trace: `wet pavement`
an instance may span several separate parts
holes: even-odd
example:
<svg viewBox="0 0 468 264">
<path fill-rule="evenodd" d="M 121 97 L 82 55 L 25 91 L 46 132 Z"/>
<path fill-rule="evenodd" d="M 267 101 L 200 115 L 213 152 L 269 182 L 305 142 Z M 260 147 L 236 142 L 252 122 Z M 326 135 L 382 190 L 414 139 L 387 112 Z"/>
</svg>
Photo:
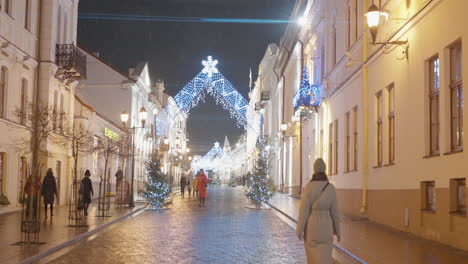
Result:
<svg viewBox="0 0 468 264">
<path fill-rule="evenodd" d="M 14 263 L 18 263 L 36 255 L 60 246 L 86 233 L 97 229 L 102 226 L 126 216 L 135 211 L 140 209 L 142 205 L 132 209 L 126 208 L 116 209 L 112 207 L 109 212 L 110 217 L 94 217 L 97 213 L 97 201 L 93 201 L 89 209 L 89 215 L 86 220 L 87 227 L 68 227 L 68 206 L 63 206 L 55 208 L 53 217 L 46 220 L 42 217 L 41 220 L 41 230 L 39 240 L 44 244 L 33 246 L 21 246 L 13 245 L 21 240 L 21 234 L 20 230 L 21 222 L 21 211 L 4 214 L 0 215 L 0 263 L 5 264 Z"/>
<path fill-rule="evenodd" d="M 405 233 L 374 223 L 363 218 L 344 216 L 341 220 L 341 240 L 337 245 L 349 251 L 361 259 L 368 263 L 385 264 L 406 263 L 417 264 L 421 263 L 442 264 L 468 264 L 468 252 L 452 248 L 443 244 L 419 238 L 413 235 Z M 270 202 L 274 206 L 292 218 L 297 219 L 300 200 L 287 194 L 276 193 Z"/>
<path fill-rule="evenodd" d="M 53 263 L 212 263 L 305 263 L 305 255 L 302 242 L 296 238 L 294 230 L 273 213 L 273 210 L 254 210 L 245 208 L 248 204 L 241 189 L 227 187 L 209 187 L 206 208 L 200 208 L 196 200 L 177 197 L 174 201 L 171 209 L 162 211 L 146 211 L 136 217 L 121 223 L 100 234 L 92 240 L 79 242 L 63 255 L 50 262 Z"/>
</svg>

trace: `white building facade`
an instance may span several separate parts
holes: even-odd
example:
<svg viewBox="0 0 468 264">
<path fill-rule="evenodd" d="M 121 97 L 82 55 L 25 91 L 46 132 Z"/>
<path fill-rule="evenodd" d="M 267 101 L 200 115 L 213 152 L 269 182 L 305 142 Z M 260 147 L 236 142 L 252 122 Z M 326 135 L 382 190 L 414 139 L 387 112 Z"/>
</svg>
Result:
<svg viewBox="0 0 468 264">
<path fill-rule="evenodd" d="M 30 0 L 1 0 L 0 11 L 0 174 L 0 195 L 7 197 L 10 202 L 10 206 L 0 205 L 0 212 L 18 209 L 26 176 L 26 168 L 36 167 L 41 163 L 43 176 L 48 167 L 53 169 L 58 183 L 59 197 L 58 204 L 64 204 L 67 200 L 71 172 L 70 165 L 70 154 L 68 149 L 55 145 L 52 141 L 47 140 L 41 144 L 39 151 L 27 151 L 13 147 L 18 143 L 12 143 L 29 137 L 32 130 L 32 124 L 28 120 L 27 116 L 21 117 L 17 115 L 18 111 L 27 112 L 32 104 L 52 109 L 63 114 L 69 120 L 73 119 L 74 92 L 77 80 L 86 77 L 86 65 L 82 62 L 83 56 L 76 50 L 76 34 L 78 1 L 74 0 L 44 1 Z M 59 129 L 61 123 L 57 120 Z"/>
<path fill-rule="evenodd" d="M 373 1 L 363 0 L 301 0 L 296 3 L 291 20 L 303 19 L 304 25 L 290 24 L 280 44 L 275 70 L 279 77 L 278 85 L 280 114 L 278 120 L 282 132 L 281 167 L 278 172 L 284 175 L 286 191 L 297 194 L 312 175 L 312 163 L 320 156 L 326 161 L 329 179 L 336 186 L 341 212 L 350 215 L 362 215 L 373 221 L 407 232 L 466 250 L 468 223 L 466 216 L 466 165 L 463 138 L 463 124 L 468 120 L 464 110 L 463 79 L 468 76 L 466 47 L 468 33 L 464 11 L 468 8 L 468 2 L 460 0 L 383 0 L 376 41 L 390 43 L 373 45 L 365 15 Z M 294 118 L 293 98 L 301 84 L 303 68 L 309 69 L 311 83 L 320 88 L 322 102 L 316 113 L 301 122 Z M 265 109 L 273 116 L 275 111 Z"/>
</svg>

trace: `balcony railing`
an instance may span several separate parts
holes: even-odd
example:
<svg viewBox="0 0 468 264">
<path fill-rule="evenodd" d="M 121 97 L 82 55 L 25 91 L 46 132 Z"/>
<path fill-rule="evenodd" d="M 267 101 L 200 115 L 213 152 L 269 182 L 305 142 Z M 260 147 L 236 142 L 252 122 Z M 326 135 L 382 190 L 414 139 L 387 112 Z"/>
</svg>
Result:
<svg viewBox="0 0 468 264">
<path fill-rule="evenodd" d="M 82 54 L 74 44 L 56 44 L 56 63 L 59 68 L 57 75 L 58 78 L 70 83 L 80 79 L 86 79 L 86 55 Z"/>
</svg>

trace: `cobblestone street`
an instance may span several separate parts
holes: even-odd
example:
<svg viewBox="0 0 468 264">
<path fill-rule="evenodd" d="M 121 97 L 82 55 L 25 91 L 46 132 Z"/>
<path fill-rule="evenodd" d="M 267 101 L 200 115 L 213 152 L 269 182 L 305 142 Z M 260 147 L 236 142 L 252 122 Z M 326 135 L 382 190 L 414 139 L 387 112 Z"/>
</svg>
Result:
<svg viewBox="0 0 468 264">
<path fill-rule="evenodd" d="M 98 236 L 92 240 L 79 243 L 68 252 L 51 262 L 54 263 L 207 263 L 305 263 L 305 255 L 302 242 L 297 239 L 292 228 L 283 222 L 269 210 L 253 210 L 245 208 L 247 202 L 242 192 L 238 189 L 227 187 L 211 187 L 208 191 L 208 196 L 205 209 L 198 207 L 198 202 L 194 199 L 176 197 L 171 209 L 159 212 L 147 211 L 132 219 L 122 223 Z"/>
</svg>

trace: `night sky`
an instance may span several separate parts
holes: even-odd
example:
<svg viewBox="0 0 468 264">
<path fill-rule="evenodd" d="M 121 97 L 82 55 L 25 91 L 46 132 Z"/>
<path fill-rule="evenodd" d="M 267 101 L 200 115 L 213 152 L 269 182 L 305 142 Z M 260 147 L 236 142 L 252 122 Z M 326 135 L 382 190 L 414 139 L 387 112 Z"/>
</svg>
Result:
<svg viewBox="0 0 468 264">
<path fill-rule="evenodd" d="M 100 56 L 124 72 L 141 61 L 148 61 L 153 81 L 159 78 L 164 79 L 168 94 L 174 95 L 202 69 L 201 61 L 210 55 L 219 60 L 218 68 L 248 100 L 249 66 L 253 70 L 255 80 L 259 64 L 269 43 L 273 42 L 278 43 L 286 27 L 286 24 L 246 24 L 158 22 L 101 20 L 80 20 L 78 24 L 78 43 L 92 52 L 99 52 Z M 94 13 L 159 16 L 227 18 L 289 19 L 295 0 L 98 0 L 79 0 L 79 13 Z M 188 131 L 192 152 L 203 154 L 210 149 L 215 141 L 223 142 L 226 134 L 233 145 L 243 130 L 237 127 L 236 123 L 221 106 L 217 106 L 211 97 L 207 95 L 207 100 L 191 111 L 188 121 Z"/>
</svg>

